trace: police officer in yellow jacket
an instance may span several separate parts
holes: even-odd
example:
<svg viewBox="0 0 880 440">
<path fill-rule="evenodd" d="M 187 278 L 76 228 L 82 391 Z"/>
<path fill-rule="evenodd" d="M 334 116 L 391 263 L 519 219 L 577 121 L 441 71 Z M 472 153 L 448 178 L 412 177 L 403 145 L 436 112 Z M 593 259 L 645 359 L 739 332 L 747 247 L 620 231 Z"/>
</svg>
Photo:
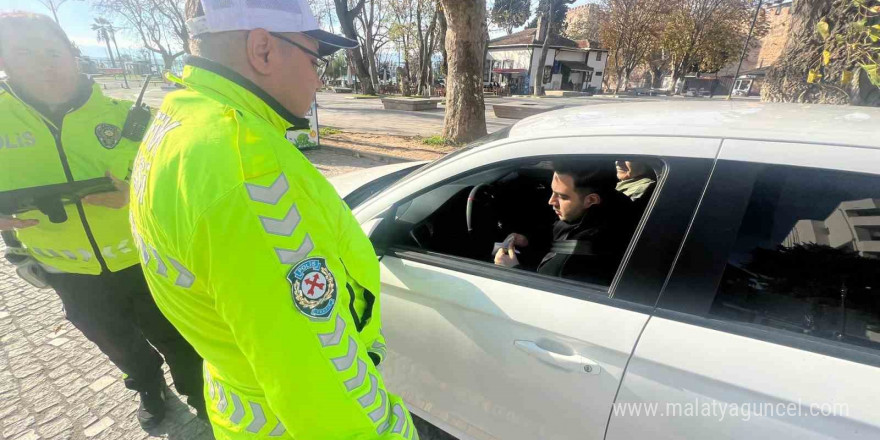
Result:
<svg viewBox="0 0 880 440">
<path fill-rule="evenodd" d="M 161 310 L 204 357 L 208 413 L 217 439 L 281 438 L 303 440 L 364 439 L 417 439 L 410 414 L 401 399 L 387 391 L 377 366 L 385 355 L 385 342 L 381 332 L 378 261 L 374 249 L 350 211 L 326 179 L 284 138 L 287 128 L 301 124 L 320 83 L 316 69 L 339 47 L 354 47 L 357 43 L 319 30 L 306 0 L 281 0 L 273 2 L 190 0 L 187 7 L 194 57 L 189 58 L 179 81 L 186 88 L 168 95 L 142 143 L 132 179 L 132 221 L 147 280 Z"/>
<path fill-rule="evenodd" d="M 0 68 L 8 77 L 0 85 L 0 192 L 11 191 L 113 176 L 117 190 L 87 196 L 81 202 L 64 206 L 62 219 L 48 217 L 37 209 L 12 216 L 0 216 L 0 229 L 18 248 L 6 250 L 10 261 L 37 267 L 41 279 L 59 294 L 68 319 L 104 352 L 126 375 L 126 386 L 140 393 L 141 403 L 137 418 L 146 429 L 159 423 L 165 415 L 165 382 L 161 367 L 164 358 L 169 363 L 177 390 L 190 397 L 189 403 L 203 409 L 201 359 L 155 306 L 143 276 L 128 222 L 128 178 L 139 144 L 121 135 L 131 103 L 103 97 L 100 87 L 78 73 L 68 38 L 57 24 L 44 15 L 21 13 L 0 14 Z"/>
</svg>

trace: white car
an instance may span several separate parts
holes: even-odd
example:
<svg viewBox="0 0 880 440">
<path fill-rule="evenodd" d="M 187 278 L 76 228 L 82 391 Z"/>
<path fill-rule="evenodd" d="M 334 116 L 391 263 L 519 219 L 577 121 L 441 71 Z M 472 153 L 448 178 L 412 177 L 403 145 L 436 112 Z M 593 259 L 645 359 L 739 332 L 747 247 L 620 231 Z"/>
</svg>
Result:
<svg viewBox="0 0 880 440">
<path fill-rule="evenodd" d="M 405 399 L 413 413 L 458 439 L 831 439 L 880 439 L 880 109 L 813 105 L 780 105 L 756 103 L 658 101 L 573 108 L 537 115 L 428 165 L 406 164 L 375 170 L 361 180 L 350 174 L 344 194 L 381 257 L 382 315 L 390 353 L 381 368 L 390 388 Z M 524 228 L 550 228 L 555 216 L 548 205 L 552 162 L 589 158 L 612 168 L 616 159 L 650 163 L 657 184 L 611 283 L 591 284 L 493 265 L 492 244 Z"/>
</svg>

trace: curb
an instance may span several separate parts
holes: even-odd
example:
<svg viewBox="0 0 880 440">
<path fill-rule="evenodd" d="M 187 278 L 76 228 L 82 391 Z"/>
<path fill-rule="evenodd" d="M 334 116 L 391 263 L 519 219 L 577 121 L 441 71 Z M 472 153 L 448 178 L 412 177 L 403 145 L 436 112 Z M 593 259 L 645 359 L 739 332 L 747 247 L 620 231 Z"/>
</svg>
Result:
<svg viewBox="0 0 880 440">
<path fill-rule="evenodd" d="M 340 147 L 334 146 L 320 145 L 319 148 L 328 151 L 360 158 L 365 158 L 381 162 L 385 162 L 390 164 L 417 161 L 414 159 L 406 158 L 378 153 L 366 152 L 350 148 Z"/>
</svg>

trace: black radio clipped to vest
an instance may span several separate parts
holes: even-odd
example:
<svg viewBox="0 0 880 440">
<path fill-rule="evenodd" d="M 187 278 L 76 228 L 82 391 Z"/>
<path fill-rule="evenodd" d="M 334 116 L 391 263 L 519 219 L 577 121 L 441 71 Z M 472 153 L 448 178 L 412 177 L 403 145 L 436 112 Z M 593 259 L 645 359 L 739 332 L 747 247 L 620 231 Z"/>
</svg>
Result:
<svg viewBox="0 0 880 440">
<path fill-rule="evenodd" d="M 148 86 L 152 75 L 147 75 L 142 86 L 140 93 L 136 101 L 130 109 L 124 124 L 122 132 L 122 136 L 133 141 L 139 142 L 143 139 L 149 124 L 151 117 L 151 113 L 149 107 L 142 103 L 143 97 Z"/>
</svg>

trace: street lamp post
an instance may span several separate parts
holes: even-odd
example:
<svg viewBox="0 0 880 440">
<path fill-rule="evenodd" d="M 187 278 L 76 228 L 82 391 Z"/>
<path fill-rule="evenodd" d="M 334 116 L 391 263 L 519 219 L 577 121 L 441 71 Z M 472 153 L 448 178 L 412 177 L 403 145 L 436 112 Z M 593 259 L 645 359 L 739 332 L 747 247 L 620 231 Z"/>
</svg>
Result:
<svg viewBox="0 0 880 440">
<path fill-rule="evenodd" d="M 732 95 L 737 78 L 738 78 L 742 63 L 747 52 L 751 37 L 752 37 L 753 31 L 763 3 L 763 0 L 759 0 L 758 4 L 752 19 L 748 34 L 743 47 L 738 65 L 727 98 L 729 101 L 732 97 Z"/>
</svg>

